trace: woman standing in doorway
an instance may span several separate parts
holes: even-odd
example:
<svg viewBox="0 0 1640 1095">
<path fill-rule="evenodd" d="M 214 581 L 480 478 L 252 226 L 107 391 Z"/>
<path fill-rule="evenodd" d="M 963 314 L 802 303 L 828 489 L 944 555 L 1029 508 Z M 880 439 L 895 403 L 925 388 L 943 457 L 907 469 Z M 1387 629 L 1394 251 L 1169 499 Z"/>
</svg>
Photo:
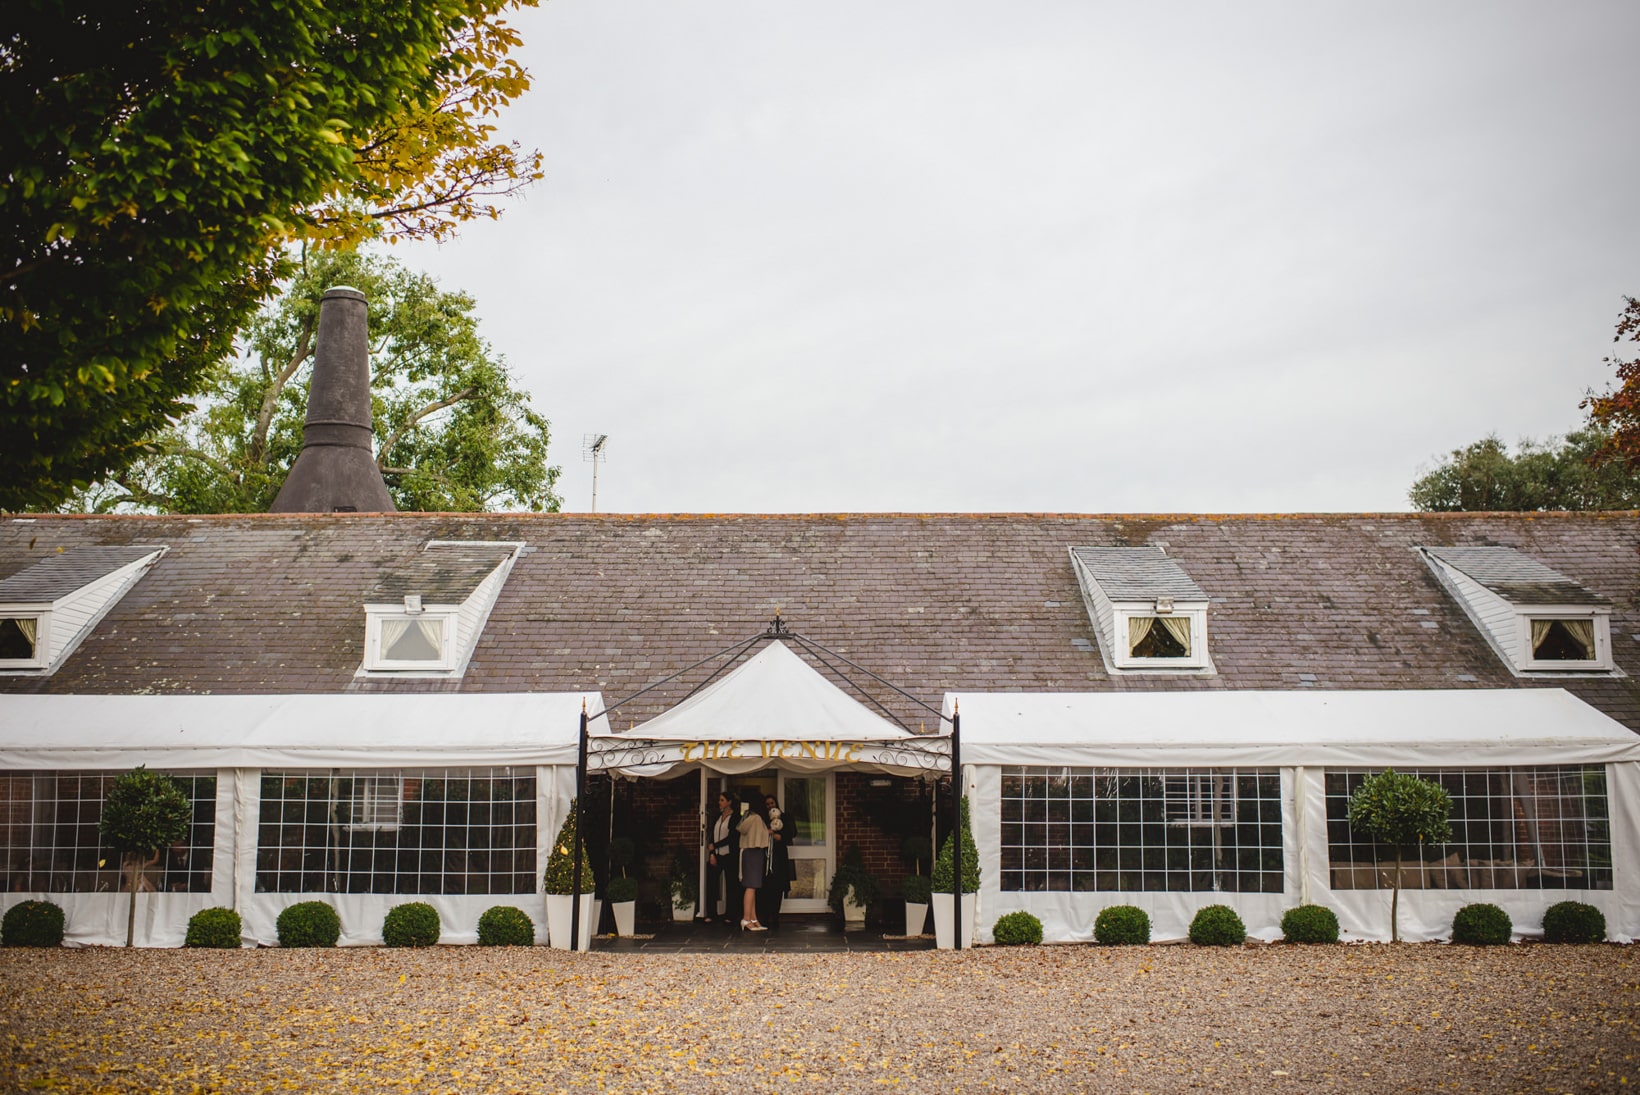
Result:
<svg viewBox="0 0 1640 1095">
<path fill-rule="evenodd" d="M 745 797 L 748 809 L 738 824 L 740 851 L 740 878 L 743 889 L 743 912 L 741 928 L 751 931 L 764 931 L 768 930 L 758 921 L 757 898 L 759 889 L 762 885 L 766 858 L 770 842 L 768 829 L 755 793 L 749 791 Z"/>
<path fill-rule="evenodd" d="M 708 884 L 704 921 L 711 924 L 717 918 L 720 893 L 724 903 L 722 916 L 725 921 L 733 922 L 736 903 L 740 898 L 736 862 L 738 858 L 739 837 L 733 799 L 725 791 L 717 797 L 719 813 L 712 826 L 708 851 Z"/>
</svg>

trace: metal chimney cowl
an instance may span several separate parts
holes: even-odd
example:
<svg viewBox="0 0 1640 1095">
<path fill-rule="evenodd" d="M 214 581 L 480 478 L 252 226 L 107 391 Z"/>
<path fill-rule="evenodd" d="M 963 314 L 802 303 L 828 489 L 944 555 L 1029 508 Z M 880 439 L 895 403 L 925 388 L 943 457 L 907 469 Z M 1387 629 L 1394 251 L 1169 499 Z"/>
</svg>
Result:
<svg viewBox="0 0 1640 1095">
<path fill-rule="evenodd" d="M 287 513 L 392 512 L 396 511 L 374 458 L 368 351 L 368 306 L 363 292 L 341 285 L 327 290 L 321 301 L 302 448 L 269 512 Z"/>
</svg>

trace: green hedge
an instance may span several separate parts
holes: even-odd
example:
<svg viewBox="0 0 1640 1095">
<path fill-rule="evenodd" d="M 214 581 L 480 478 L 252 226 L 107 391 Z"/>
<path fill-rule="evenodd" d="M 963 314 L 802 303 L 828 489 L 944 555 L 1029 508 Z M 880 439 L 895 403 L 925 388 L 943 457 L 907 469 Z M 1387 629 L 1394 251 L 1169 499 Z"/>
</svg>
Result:
<svg viewBox="0 0 1640 1095">
<path fill-rule="evenodd" d="M 1029 912 L 1015 911 L 1000 916 L 993 927 L 993 936 L 997 945 L 1039 945 L 1043 939 L 1043 929 L 1040 920 Z"/>
<path fill-rule="evenodd" d="M 1329 944 L 1339 942 L 1339 924 L 1336 916 L 1328 907 L 1317 905 L 1301 905 L 1285 911 L 1281 924 L 1284 940 L 1291 943 L 1316 944 Z"/>
<path fill-rule="evenodd" d="M 29 900 L 10 907 L 0 922 L 0 938 L 5 946 L 30 947 L 56 947 L 61 945 L 64 933 L 65 920 L 63 910 L 53 902 Z"/>
<path fill-rule="evenodd" d="M 334 947 L 339 939 L 341 927 L 339 915 L 331 905 L 318 901 L 306 901 L 289 906 L 280 913 L 276 921 L 276 930 L 279 944 L 284 948 Z"/>
<path fill-rule="evenodd" d="M 1457 912 L 1453 923 L 1452 936 L 1453 942 L 1474 945 L 1503 945 L 1510 941 L 1512 933 L 1512 922 L 1507 913 L 1498 906 L 1487 903 L 1477 903 L 1465 906 Z"/>
<path fill-rule="evenodd" d="M 411 902 L 392 907 L 384 918 L 382 932 L 384 944 L 389 947 L 421 947 L 432 946 L 438 942 L 441 926 L 439 915 L 431 905 L 419 902 Z"/>
<path fill-rule="evenodd" d="M 535 926 L 530 917 L 519 908 L 511 906 L 495 906 L 486 910 L 481 916 L 478 923 L 478 943 L 485 946 L 531 946 L 535 940 Z"/>
<path fill-rule="evenodd" d="M 1136 945 L 1148 944 L 1151 936 L 1151 924 L 1148 915 L 1144 910 L 1132 905 L 1117 905 L 1105 908 L 1097 916 L 1094 926 L 1094 936 L 1097 943 L 1107 946 Z"/>
<path fill-rule="evenodd" d="M 193 948 L 236 949 L 241 946 L 242 922 L 240 915 L 234 910 L 223 907 L 213 907 L 198 911 L 189 919 L 184 946 Z"/>
<path fill-rule="evenodd" d="M 1189 929 L 1189 937 L 1193 944 L 1209 946 L 1228 946 L 1239 945 L 1245 942 L 1246 934 L 1244 923 L 1236 912 L 1228 906 L 1217 904 L 1203 907 L 1194 917 Z"/>
<path fill-rule="evenodd" d="M 1596 906 L 1574 901 L 1563 901 L 1550 906 L 1545 912 L 1543 919 L 1544 941 L 1550 943 L 1585 944 L 1604 942 L 1606 937 L 1606 922 L 1603 914 Z"/>
</svg>

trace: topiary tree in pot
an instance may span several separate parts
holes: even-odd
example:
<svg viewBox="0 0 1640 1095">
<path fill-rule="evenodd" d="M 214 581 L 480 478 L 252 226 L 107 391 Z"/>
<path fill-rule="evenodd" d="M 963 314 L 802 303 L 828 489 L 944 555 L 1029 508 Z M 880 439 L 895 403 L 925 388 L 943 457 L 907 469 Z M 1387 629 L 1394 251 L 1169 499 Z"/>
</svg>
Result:
<svg viewBox="0 0 1640 1095">
<path fill-rule="evenodd" d="M 933 864 L 931 880 L 935 913 L 937 947 L 948 948 L 954 945 L 956 924 L 960 921 L 963 945 L 970 945 L 972 933 L 972 901 L 965 895 L 959 901 L 956 896 L 957 884 L 954 874 L 955 838 L 961 838 L 962 874 L 960 889 L 963 895 L 976 894 L 981 886 L 977 847 L 972 836 L 969 798 L 965 795 L 960 799 L 958 833 L 947 835 Z M 960 917 L 953 911 L 959 907 L 962 911 Z"/>
<path fill-rule="evenodd" d="M 562 949 L 577 949 L 570 939 L 576 864 L 579 859 L 582 897 L 581 920 L 582 947 L 590 939 L 592 898 L 595 882 L 584 844 L 578 834 L 576 823 L 576 803 L 573 799 L 549 854 L 543 878 L 543 888 L 547 898 L 549 946 Z"/>
<path fill-rule="evenodd" d="M 140 766 L 116 779 L 109 790 L 99 823 L 101 841 L 121 858 L 121 868 L 130 894 L 126 946 L 133 946 L 136 897 L 144 865 L 156 856 L 161 849 L 186 838 L 192 817 L 192 808 L 185 793 L 169 778 Z"/>
<path fill-rule="evenodd" d="M 1380 843 L 1394 846 L 1396 855 L 1391 904 L 1392 941 L 1398 942 L 1398 903 L 1405 853 L 1410 850 L 1421 856 L 1421 847 L 1447 843 L 1451 838 L 1450 814 L 1452 800 L 1436 782 L 1387 769 L 1363 781 L 1349 799 L 1348 821 L 1351 828 Z"/>
</svg>

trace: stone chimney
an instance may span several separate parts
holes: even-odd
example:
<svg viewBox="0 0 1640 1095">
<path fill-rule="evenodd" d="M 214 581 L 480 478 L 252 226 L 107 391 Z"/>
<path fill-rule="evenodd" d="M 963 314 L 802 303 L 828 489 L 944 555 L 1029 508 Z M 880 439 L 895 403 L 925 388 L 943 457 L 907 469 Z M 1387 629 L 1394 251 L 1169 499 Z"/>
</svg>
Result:
<svg viewBox="0 0 1640 1095">
<path fill-rule="evenodd" d="M 302 448 L 270 511 L 287 513 L 390 512 L 395 510 L 373 455 L 368 342 L 368 311 L 365 295 L 353 288 L 337 287 L 326 290 L 321 303 L 315 345 L 315 355 Z"/>
</svg>

